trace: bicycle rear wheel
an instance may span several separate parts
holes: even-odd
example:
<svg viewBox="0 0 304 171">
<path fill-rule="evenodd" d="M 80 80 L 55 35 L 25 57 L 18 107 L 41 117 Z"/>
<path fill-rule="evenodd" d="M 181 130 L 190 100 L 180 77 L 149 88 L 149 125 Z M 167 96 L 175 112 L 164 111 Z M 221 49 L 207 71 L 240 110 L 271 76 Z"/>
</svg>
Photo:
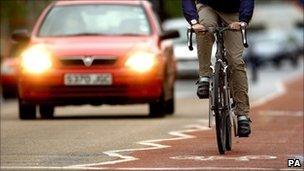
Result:
<svg viewBox="0 0 304 171">
<path fill-rule="evenodd" d="M 215 117 L 216 129 L 216 133 L 218 149 L 220 154 L 225 154 L 226 148 L 226 140 L 227 124 L 226 126 L 227 118 L 227 113 L 228 109 L 225 105 L 225 100 L 226 96 L 224 86 L 224 74 L 222 70 L 221 63 L 217 62 L 215 66 L 214 86 L 214 109 Z"/>
</svg>

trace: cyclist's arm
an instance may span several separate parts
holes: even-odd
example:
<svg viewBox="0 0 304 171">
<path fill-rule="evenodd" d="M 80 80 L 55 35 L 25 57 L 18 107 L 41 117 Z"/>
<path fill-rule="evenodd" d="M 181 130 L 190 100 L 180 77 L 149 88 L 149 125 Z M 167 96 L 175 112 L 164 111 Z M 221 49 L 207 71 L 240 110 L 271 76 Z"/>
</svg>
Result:
<svg viewBox="0 0 304 171">
<path fill-rule="evenodd" d="M 239 20 L 239 21 L 244 22 L 249 23 L 252 17 L 254 8 L 254 0 L 240 0 Z"/>
<path fill-rule="evenodd" d="M 198 16 L 197 11 L 194 0 L 182 0 L 182 8 L 184 16 L 190 25 L 192 25 L 191 22 L 191 21 L 195 20 L 198 21 Z"/>
</svg>

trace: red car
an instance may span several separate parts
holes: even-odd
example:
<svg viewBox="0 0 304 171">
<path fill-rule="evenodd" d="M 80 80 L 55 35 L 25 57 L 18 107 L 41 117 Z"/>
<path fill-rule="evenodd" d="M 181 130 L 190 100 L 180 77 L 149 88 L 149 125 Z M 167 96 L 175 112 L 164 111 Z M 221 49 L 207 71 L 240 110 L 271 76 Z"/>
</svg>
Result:
<svg viewBox="0 0 304 171">
<path fill-rule="evenodd" d="M 88 0 L 84 1 L 58 1 L 53 3 L 45 9 L 39 18 L 30 36 L 24 31 L 15 32 L 11 38 L 20 42 L 28 42 L 28 47 L 21 55 L 19 79 L 18 83 L 19 95 L 19 115 L 21 119 L 36 119 L 36 107 L 38 104 L 41 118 L 53 118 L 55 106 L 89 104 L 95 105 L 108 104 L 123 104 L 148 103 L 151 117 L 163 116 L 174 112 L 174 98 L 175 64 L 171 41 L 165 41 L 179 36 L 177 31 L 163 32 L 149 2 L 143 1 L 113 1 Z"/>
</svg>

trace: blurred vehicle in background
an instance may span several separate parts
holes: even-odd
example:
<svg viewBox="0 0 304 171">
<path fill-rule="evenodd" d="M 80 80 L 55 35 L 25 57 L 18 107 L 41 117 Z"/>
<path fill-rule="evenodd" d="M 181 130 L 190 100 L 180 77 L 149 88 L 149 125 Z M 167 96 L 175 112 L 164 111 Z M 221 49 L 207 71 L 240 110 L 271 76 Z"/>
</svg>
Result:
<svg viewBox="0 0 304 171">
<path fill-rule="evenodd" d="M 43 11 L 36 24 L 30 37 L 25 31 L 20 31 L 13 34 L 12 38 L 20 42 L 25 41 L 29 42 L 29 46 L 21 55 L 19 79 L 18 83 L 19 93 L 19 118 L 24 119 L 36 119 L 36 107 L 38 104 L 41 117 L 48 119 L 53 117 L 55 106 L 89 104 L 93 105 L 110 104 L 121 104 L 148 103 L 151 118 L 174 113 L 174 98 L 175 64 L 172 44 L 167 39 L 178 37 L 178 31 L 163 32 L 149 2 L 143 1 L 76 1 L 60 1 L 53 3 Z"/>
<path fill-rule="evenodd" d="M 250 45 L 251 47 L 245 50 L 244 54 L 244 58 L 246 62 L 254 62 L 250 59 L 254 59 L 258 66 L 262 66 L 268 64 L 272 64 L 276 67 L 280 67 L 283 61 L 289 61 L 293 66 L 297 66 L 298 62 L 298 52 L 299 44 L 293 32 L 289 32 L 281 30 L 269 30 L 261 33 L 255 34 L 252 35 L 248 34 Z"/>
<path fill-rule="evenodd" d="M 180 37 L 179 38 L 174 40 L 173 42 L 174 46 L 174 53 L 176 58 L 177 64 L 177 75 L 179 78 L 196 77 L 197 77 L 198 73 L 199 64 L 198 63 L 197 50 L 195 38 L 193 40 L 193 51 L 189 51 L 187 44 L 187 34 L 186 36 L 187 29 L 189 25 L 185 19 L 183 18 L 177 18 L 173 19 L 167 20 L 163 23 L 163 25 L 164 30 L 178 30 L 180 35 Z M 212 51 L 212 61 L 214 61 L 215 57 L 216 47 L 214 44 Z"/>
<path fill-rule="evenodd" d="M 302 56 L 303 58 L 304 52 L 304 27 L 302 26 L 303 27 L 298 27 L 297 29 L 297 27 L 291 32 L 296 41 L 297 51 L 296 49 L 296 54 L 298 57 Z"/>
</svg>

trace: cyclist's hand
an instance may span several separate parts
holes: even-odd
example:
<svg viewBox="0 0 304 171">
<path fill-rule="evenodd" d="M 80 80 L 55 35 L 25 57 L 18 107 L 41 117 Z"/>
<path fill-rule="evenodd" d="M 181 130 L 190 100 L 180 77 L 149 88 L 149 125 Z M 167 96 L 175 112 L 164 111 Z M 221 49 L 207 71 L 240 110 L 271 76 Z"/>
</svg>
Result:
<svg viewBox="0 0 304 171">
<path fill-rule="evenodd" d="M 241 25 L 244 24 L 245 24 L 246 27 L 247 25 L 247 23 L 243 22 L 234 22 L 230 24 L 229 23 L 229 27 L 234 30 L 240 30 L 241 29 Z"/>
<path fill-rule="evenodd" d="M 202 25 L 197 23 L 197 24 L 192 25 L 192 29 L 197 33 L 200 32 L 206 28 Z"/>
</svg>

